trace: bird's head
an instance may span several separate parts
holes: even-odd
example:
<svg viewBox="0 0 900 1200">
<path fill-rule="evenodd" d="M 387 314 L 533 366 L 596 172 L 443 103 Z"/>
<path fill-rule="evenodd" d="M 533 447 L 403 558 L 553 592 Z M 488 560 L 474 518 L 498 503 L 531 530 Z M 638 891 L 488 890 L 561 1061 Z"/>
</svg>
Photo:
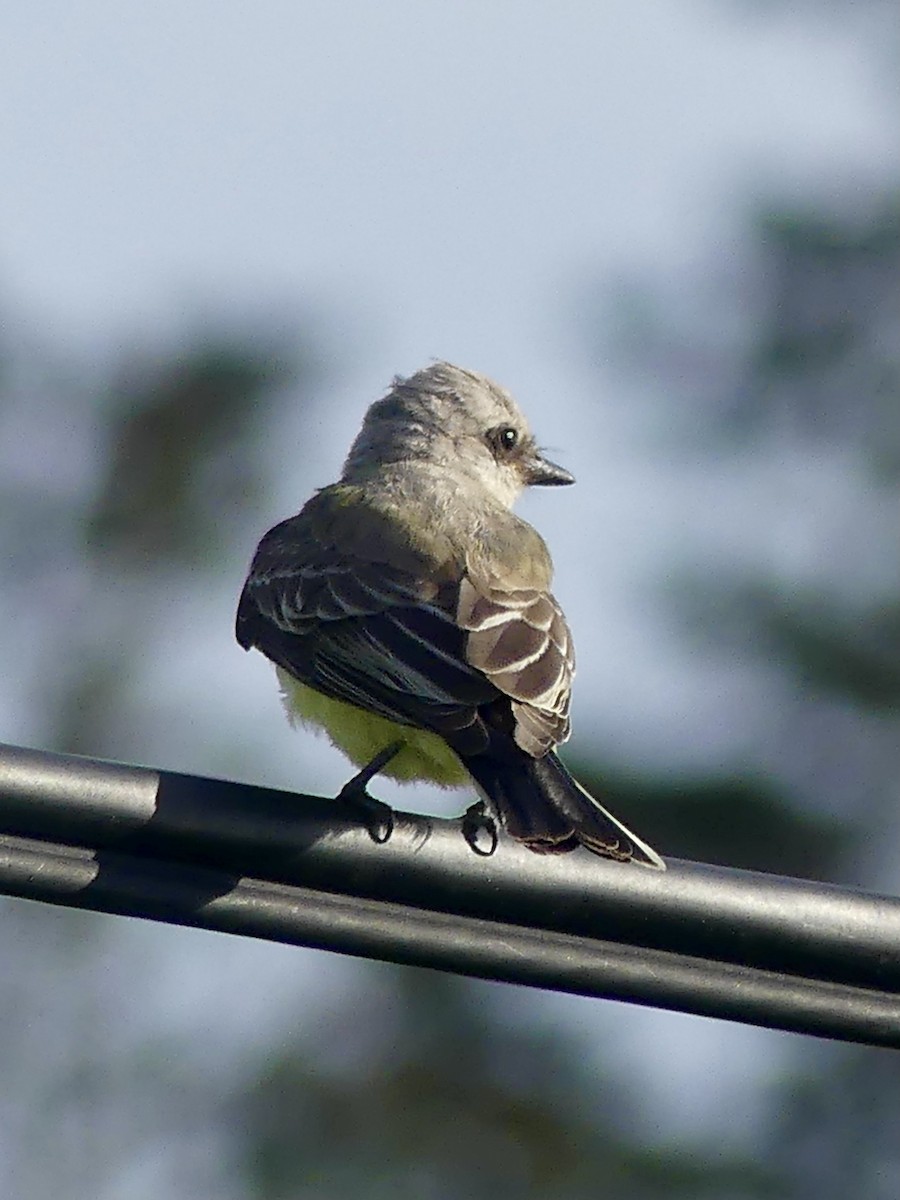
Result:
<svg viewBox="0 0 900 1200">
<path fill-rule="evenodd" d="M 482 486 L 493 499 L 509 508 L 525 487 L 569 484 L 575 481 L 570 472 L 548 460 L 539 450 L 527 422 L 510 393 L 485 376 L 444 362 L 437 362 L 407 378 L 396 378 L 389 393 L 370 407 L 344 467 L 344 480 L 359 478 L 381 465 L 411 462 L 435 469 L 461 484 Z"/>
</svg>

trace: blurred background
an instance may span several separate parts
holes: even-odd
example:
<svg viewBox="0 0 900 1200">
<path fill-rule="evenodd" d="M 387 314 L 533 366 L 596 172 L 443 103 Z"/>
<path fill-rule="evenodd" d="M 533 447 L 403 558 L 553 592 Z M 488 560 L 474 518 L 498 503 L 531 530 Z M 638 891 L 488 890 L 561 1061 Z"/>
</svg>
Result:
<svg viewBox="0 0 900 1200">
<path fill-rule="evenodd" d="M 580 655 L 569 763 L 662 853 L 896 892 L 900 889 L 900 166 L 897 90 L 900 15 L 892 0 L 668 0 L 565 3 L 259 0 L 255 4 L 38 0 L 0 13 L 0 622 L 0 737 L 9 742 L 331 794 L 348 776 L 339 755 L 283 721 L 271 667 L 233 642 L 233 608 L 258 536 L 336 474 L 366 406 L 399 374 L 441 356 L 492 375 L 516 394 L 543 444 L 578 477 L 578 488 L 526 497 L 521 510 L 548 538 Z M 893 1054 L 613 1004 L 480 983 L 222 936 L 5 900 L 0 921 L 0 1189 L 6 1196 L 255 1200 L 348 1196 L 895 1200 L 900 1193 L 900 1058 Z M 452 815 L 469 797 L 382 786 L 379 794 L 399 806 Z"/>
</svg>

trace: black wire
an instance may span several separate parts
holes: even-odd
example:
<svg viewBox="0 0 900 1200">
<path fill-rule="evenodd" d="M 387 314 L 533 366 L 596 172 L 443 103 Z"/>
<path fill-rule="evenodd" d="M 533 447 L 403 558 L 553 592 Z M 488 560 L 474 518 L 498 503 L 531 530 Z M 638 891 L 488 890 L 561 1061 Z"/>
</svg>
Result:
<svg viewBox="0 0 900 1200">
<path fill-rule="evenodd" d="M 586 852 L 540 857 L 504 839 L 491 857 L 474 855 L 455 822 L 398 814 L 392 838 L 381 846 L 333 802 L 245 785 L 0 746 L 0 890 L 31 899 L 190 925 L 593 996 L 602 996 L 836 1038 L 900 1047 L 900 900 L 826 885 L 670 860 L 665 874 L 599 860 Z"/>
</svg>

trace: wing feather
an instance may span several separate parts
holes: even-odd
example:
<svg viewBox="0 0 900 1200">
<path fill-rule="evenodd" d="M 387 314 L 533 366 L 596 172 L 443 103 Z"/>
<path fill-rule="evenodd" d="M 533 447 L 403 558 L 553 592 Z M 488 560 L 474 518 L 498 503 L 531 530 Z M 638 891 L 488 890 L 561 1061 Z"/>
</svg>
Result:
<svg viewBox="0 0 900 1200">
<path fill-rule="evenodd" d="M 475 581 L 467 576 L 461 582 L 456 621 L 467 631 L 466 656 L 469 663 L 483 671 L 489 680 L 511 700 L 515 724 L 513 734 L 517 744 L 534 757 L 540 757 L 568 738 L 571 684 L 574 673 L 574 654 L 572 641 L 562 610 L 550 592 L 540 589 L 505 589 Z"/>
</svg>

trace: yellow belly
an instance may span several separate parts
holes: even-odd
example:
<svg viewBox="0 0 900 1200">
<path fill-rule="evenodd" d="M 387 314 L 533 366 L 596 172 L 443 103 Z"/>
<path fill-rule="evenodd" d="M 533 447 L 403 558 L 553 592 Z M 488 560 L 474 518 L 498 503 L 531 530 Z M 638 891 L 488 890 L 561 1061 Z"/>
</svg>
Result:
<svg viewBox="0 0 900 1200">
<path fill-rule="evenodd" d="M 400 782 L 423 780 L 445 787 L 459 787 L 471 780 L 458 757 L 438 735 L 397 723 L 342 701 L 330 698 L 299 682 L 281 668 L 276 668 L 285 709 L 292 724 L 324 731 L 332 743 L 358 767 L 365 766 L 390 743 L 401 739 L 405 746 L 380 772 Z"/>
</svg>

